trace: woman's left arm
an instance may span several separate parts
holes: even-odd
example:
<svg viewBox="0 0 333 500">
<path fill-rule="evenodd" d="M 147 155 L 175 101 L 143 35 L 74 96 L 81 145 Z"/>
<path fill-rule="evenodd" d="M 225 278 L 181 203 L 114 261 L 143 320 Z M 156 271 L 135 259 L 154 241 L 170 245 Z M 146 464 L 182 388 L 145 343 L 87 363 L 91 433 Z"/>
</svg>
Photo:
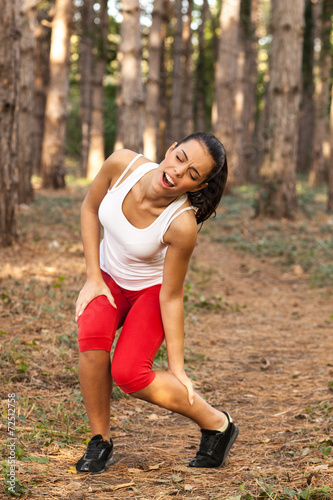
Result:
<svg viewBox="0 0 333 500">
<path fill-rule="evenodd" d="M 185 212 L 173 221 L 163 240 L 169 245 L 166 254 L 163 275 L 163 281 L 160 293 L 160 304 L 166 343 L 168 360 L 168 369 L 187 389 L 190 404 L 193 404 L 194 392 L 193 385 L 191 381 L 187 376 L 184 369 L 184 323 L 183 290 L 184 282 L 190 258 L 196 243 L 197 235 L 197 225 L 192 212 Z"/>
</svg>

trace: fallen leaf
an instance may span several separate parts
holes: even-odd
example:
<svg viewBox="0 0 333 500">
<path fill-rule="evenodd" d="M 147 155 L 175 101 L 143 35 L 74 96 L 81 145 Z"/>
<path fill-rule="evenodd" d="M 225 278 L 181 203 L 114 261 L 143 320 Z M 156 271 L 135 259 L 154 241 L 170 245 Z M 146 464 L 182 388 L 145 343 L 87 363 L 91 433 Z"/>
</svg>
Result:
<svg viewBox="0 0 333 500">
<path fill-rule="evenodd" d="M 60 453 L 60 449 L 58 444 L 55 442 L 54 442 L 49 445 L 49 446 L 44 448 L 45 453 L 48 455 L 55 455 Z"/>
<path fill-rule="evenodd" d="M 317 485 L 318 481 L 318 474 L 319 473 L 315 472 L 309 475 L 307 479 L 307 484 L 310 486 Z"/>
<path fill-rule="evenodd" d="M 172 477 L 172 481 L 175 483 L 179 483 L 185 480 L 181 477 L 177 475 L 173 474 Z"/>
<path fill-rule="evenodd" d="M 313 468 L 315 470 L 326 470 L 330 467 L 329 466 L 328 464 L 321 464 L 323 465 L 318 465 Z"/>
<path fill-rule="evenodd" d="M 85 500 L 87 498 L 84 492 L 76 492 L 78 491 L 71 493 L 69 497 L 68 496 L 69 500 Z"/>
<path fill-rule="evenodd" d="M 77 474 L 77 471 L 75 466 L 71 466 L 68 470 L 67 468 L 67 472 Z"/>
<path fill-rule="evenodd" d="M 263 358 L 260 360 L 261 366 L 261 370 L 266 370 L 270 367 L 270 363 L 271 364 L 269 360 L 265 358 Z"/>
<path fill-rule="evenodd" d="M 294 274 L 300 276 L 304 274 L 304 272 L 303 268 L 299 265 L 295 265 L 293 268 Z"/>
<path fill-rule="evenodd" d="M 148 470 L 157 470 L 161 467 L 160 466 L 159 464 L 155 464 L 157 465 L 150 466 L 149 465 Z"/>
<path fill-rule="evenodd" d="M 184 490 L 190 492 L 195 488 L 195 486 L 187 484 L 184 485 Z"/>
</svg>

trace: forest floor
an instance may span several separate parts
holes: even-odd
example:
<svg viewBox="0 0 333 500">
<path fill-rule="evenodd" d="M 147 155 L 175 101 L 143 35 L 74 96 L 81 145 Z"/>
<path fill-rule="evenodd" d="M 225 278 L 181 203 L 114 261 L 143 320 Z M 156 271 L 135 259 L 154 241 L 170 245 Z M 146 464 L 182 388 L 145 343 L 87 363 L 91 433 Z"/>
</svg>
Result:
<svg viewBox="0 0 333 500">
<path fill-rule="evenodd" d="M 191 469 L 187 465 L 198 449 L 201 434 L 194 424 L 180 416 L 124 395 L 115 387 L 112 400 L 111 432 L 114 442 L 114 463 L 101 475 L 76 474 L 75 463 L 85 450 L 90 434 L 79 388 L 77 334 L 74 312 L 76 296 L 85 279 L 84 259 L 79 234 L 79 208 L 87 187 L 73 182 L 65 190 L 54 193 L 37 190 L 34 205 L 20 208 L 21 242 L 17 247 L 0 250 L 0 376 L 2 415 L 0 422 L 2 461 L 0 499 L 8 498 L 10 443 L 15 441 L 16 459 L 16 496 L 25 499 L 117 499 L 164 500 L 176 498 L 199 500 L 251 500 L 265 498 L 273 500 L 333 500 L 333 215 L 325 214 L 324 194 L 299 187 L 299 212 L 296 220 L 276 222 L 253 218 L 254 187 L 239 189 L 234 196 L 226 196 L 216 218 L 206 223 L 200 232 L 186 281 L 185 300 L 186 324 L 186 367 L 198 391 L 213 405 L 230 412 L 241 432 L 223 468 L 215 470 Z M 156 368 L 166 367 L 165 348 L 161 347 L 156 360 Z M 15 428 L 11 421 L 13 412 L 11 394 L 15 394 Z"/>
</svg>

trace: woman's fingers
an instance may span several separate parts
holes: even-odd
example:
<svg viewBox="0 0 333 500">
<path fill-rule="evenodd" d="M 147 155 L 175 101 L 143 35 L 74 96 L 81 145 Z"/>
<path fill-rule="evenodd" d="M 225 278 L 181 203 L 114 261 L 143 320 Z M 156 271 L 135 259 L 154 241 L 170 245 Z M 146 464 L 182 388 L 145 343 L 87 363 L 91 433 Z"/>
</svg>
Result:
<svg viewBox="0 0 333 500">
<path fill-rule="evenodd" d="M 111 293 L 109 291 L 104 294 L 108 299 L 111 304 L 114 308 L 117 308 L 115 301 Z"/>
<path fill-rule="evenodd" d="M 76 311 L 75 320 L 77 321 L 80 316 L 81 316 L 85 309 L 92 300 L 99 296 L 104 295 L 108 299 L 110 303 L 113 307 L 117 308 L 115 301 L 111 293 L 108 288 L 95 289 L 84 286 L 79 295 L 78 299 L 76 303 Z"/>
<path fill-rule="evenodd" d="M 194 401 L 194 390 L 192 382 L 189 381 L 189 382 L 186 386 L 188 393 L 188 398 L 190 405 L 193 405 Z"/>
<path fill-rule="evenodd" d="M 83 303 L 85 302 L 77 301 L 76 310 L 75 320 L 77 321 L 79 316 L 82 314 L 87 304 Z"/>
<path fill-rule="evenodd" d="M 186 374 L 182 374 L 181 376 L 180 373 L 178 377 L 176 374 L 176 376 L 178 379 L 183 385 L 187 390 L 188 396 L 188 400 L 191 406 L 194 402 L 194 389 L 192 381 L 188 378 Z"/>
</svg>

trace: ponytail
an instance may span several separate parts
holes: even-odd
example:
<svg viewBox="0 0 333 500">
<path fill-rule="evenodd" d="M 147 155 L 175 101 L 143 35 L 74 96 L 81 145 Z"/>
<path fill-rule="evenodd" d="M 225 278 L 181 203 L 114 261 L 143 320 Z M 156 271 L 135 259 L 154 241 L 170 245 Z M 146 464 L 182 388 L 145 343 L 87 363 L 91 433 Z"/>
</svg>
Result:
<svg viewBox="0 0 333 500">
<path fill-rule="evenodd" d="M 207 186 L 197 191 L 187 193 L 189 199 L 192 205 L 196 208 L 195 215 L 198 224 L 202 223 L 211 216 L 216 214 L 216 210 L 220 202 L 227 180 L 228 168 L 226 154 L 223 144 L 212 134 L 198 132 L 190 135 L 177 144 L 177 148 L 181 144 L 193 140 L 199 141 L 205 148 L 213 161 L 213 168 L 205 182 Z"/>
</svg>

